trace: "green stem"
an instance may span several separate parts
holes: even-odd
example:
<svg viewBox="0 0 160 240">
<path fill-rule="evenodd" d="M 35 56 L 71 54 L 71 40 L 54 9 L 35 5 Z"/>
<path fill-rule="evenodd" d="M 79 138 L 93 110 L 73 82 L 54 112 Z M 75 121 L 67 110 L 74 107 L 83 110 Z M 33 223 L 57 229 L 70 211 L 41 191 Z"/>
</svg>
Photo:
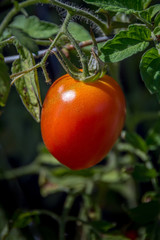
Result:
<svg viewBox="0 0 160 240">
<path fill-rule="evenodd" d="M 31 164 L 26 166 L 24 166 L 14 169 L 9 170 L 2 172 L 0 172 L 0 180 L 6 179 L 8 180 L 23 176 L 33 174 L 38 174 L 40 169 L 39 165 L 34 163 Z"/>
<path fill-rule="evenodd" d="M 87 58 L 85 56 L 82 50 L 81 49 L 81 48 L 77 42 L 74 38 L 69 32 L 67 28 L 67 24 L 65 24 L 63 30 L 64 28 L 64 32 L 75 48 L 76 49 L 81 61 L 83 70 L 84 77 L 88 76 L 89 75 L 88 66 Z M 68 14 L 68 19 L 71 19 L 72 16 L 68 11 L 67 16 Z"/>
<path fill-rule="evenodd" d="M 37 45 L 46 46 L 50 46 L 51 42 L 48 40 L 44 40 L 36 39 L 34 40 Z"/>
<path fill-rule="evenodd" d="M 29 6 L 34 4 L 41 3 L 50 3 L 50 1 L 48 0 L 29 0 L 18 4 L 18 9 L 17 7 L 13 7 L 12 9 L 6 16 L 2 22 L 0 26 L 0 36 L 4 30 L 8 25 L 12 19 L 21 9 Z"/>
<path fill-rule="evenodd" d="M 90 211 L 91 207 L 90 202 L 91 204 L 90 200 L 91 194 L 93 190 L 93 183 L 92 181 L 88 181 L 86 184 L 85 193 L 83 195 L 83 204 L 82 208 L 80 212 L 80 219 L 81 219 L 86 222 L 88 221 L 88 217 L 87 213 Z M 82 229 L 81 239 L 85 239 L 87 238 L 87 234 L 89 233 L 90 226 L 88 225 L 84 225 Z"/>
<path fill-rule="evenodd" d="M 74 195 L 73 193 L 69 193 L 66 198 L 64 205 L 63 212 L 61 218 L 60 225 L 60 229 L 59 234 L 60 234 L 59 238 L 60 240 L 64 240 L 65 238 L 64 239 L 65 235 L 65 227 L 67 220 L 68 215 L 71 208 L 73 204 L 75 197 L 74 199 Z"/>
<path fill-rule="evenodd" d="M 158 181 L 157 177 L 155 177 L 151 179 L 151 182 L 155 192 L 158 194 L 160 193 L 160 190 Z M 152 162 L 148 156 L 147 162 L 146 160 L 145 162 L 145 166 L 150 170 L 151 169 L 155 169 Z"/>
<path fill-rule="evenodd" d="M 37 64 L 32 67 L 28 69 L 14 74 L 10 75 L 10 78 L 15 78 L 11 81 L 11 85 L 13 85 L 15 81 L 22 77 L 26 74 L 42 66 L 41 65 L 39 62 L 38 64 Z"/>
<path fill-rule="evenodd" d="M 0 48 L 2 48 L 9 44 L 13 44 L 13 43 L 15 39 L 15 37 L 11 36 L 13 37 L 11 37 L 0 42 Z"/>
<path fill-rule="evenodd" d="M 63 34 L 64 26 L 66 25 L 68 26 L 69 21 L 71 17 L 68 13 L 63 23 L 63 25 L 62 25 L 60 30 L 52 42 L 50 46 L 46 52 L 44 56 L 41 61 L 41 65 L 42 67 L 45 63 L 50 54 L 51 50 L 52 50 L 58 40 L 64 33 Z"/>
<path fill-rule="evenodd" d="M 51 84 L 51 80 L 48 73 L 45 65 L 43 65 L 42 68 L 45 79 L 46 83 Z"/>
<path fill-rule="evenodd" d="M 47 210 L 42 210 L 44 209 L 40 210 L 34 210 L 33 213 L 35 216 L 34 212 L 38 214 L 36 215 L 47 215 L 51 217 L 51 218 L 55 220 L 59 223 L 60 223 L 60 217 L 56 214 Z"/>
<path fill-rule="evenodd" d="M 12 9 L 7 15 L 2 22 L 0 26 L 0 35 L 2 34 L 4 30 L 8 25 L 14 16 L 22 9 L 27 7 L 31 5 L 33 5 L 39 3 L 47 4 L 51 3 L 55 5 L 63 8 L 70 12 L 74 15 L 77 15 L 85 17 L 89 19 L 99 26 L 106 35 L 108 34 L 108 29 L 106 23 L 105 23 L 97 18 L 97 17 L 86 11 L 72 6 L 70 6 L 64 3 L 56 1 L 57 0 L 28 0 L 24 2 L 18 4 L 18 9 L 17 7 L 13 7 Z"/>
<path fill-rule="evenodd" d="M 85 17 L 88 19 L 89 19 L 99 26 L 103 32 L 104 32 L 107 36 L 108 32 L 107 24 L 99 19 L 95 16 L 88 12 L 82 9 L 77 8 L 79 7 L 70 6 L 62 2 L 60 2 L 56 0 L 50 0 L 53 4 L 60 7 L 65 9 L 69 12 L 73 14 L 71 15 L 76 15 L 80 16 Z"/>
</svg>

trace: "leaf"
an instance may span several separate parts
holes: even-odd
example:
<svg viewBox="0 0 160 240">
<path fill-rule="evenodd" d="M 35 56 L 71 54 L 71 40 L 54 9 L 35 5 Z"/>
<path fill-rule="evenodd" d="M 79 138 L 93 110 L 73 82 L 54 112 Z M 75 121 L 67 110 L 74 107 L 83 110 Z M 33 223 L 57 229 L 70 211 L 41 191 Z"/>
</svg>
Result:
<svg viewBox="0 0 160 240">
<path fill-rule="evenodd" d="M 5 28 L 5 29 L 0 37 L 0 41 L 1 41 L 10 37 L 11 37 L 11 30 L 9 28 Z"/>
<path fill-rule="evenodd" d="M 15 86 L 20 96 L 22 101 L 26 108 L 36 121 L 39 122 L 40 120 L 40 107 L 41 101 L 39 85 L 37 71 L 37 69 L 26 74 L 17 80 L 15 82 Z M 27 70 L 35 65 L 35 62 L 33 57 L 31 53 L 26 49 L 22 47 L 18 49 L 20 54 L 20 59 L 15 60 L 12 66 L 12 74 L 17 73 L 21 71 Z"/>
<path fill-rule="evenodd" d="M 159 146 L 160 148 L 160 133 L 159 135 L 160 129 L 160 122 L 158 121 L 149 131 L 146 138 L 146 142 L 148 146 L 149 149 L 152 150 L 156 150 Z"/>
<path fill-rule="evenodd" d="M 31 212 L 24 212 L 19 214 L 14 217 L 13 222 L 14 220 L 13 225 L 13 227 L 18 228 L 23 228 L 27 226 L 33 221 L 33 217 L 36 216 L 37 216 L 38 212 L 37 211 L 33 211 Z"/>
<path fill-rule="evenodd" d="M 157 15 L 154 20 L 154 25 L 156 26 L 160 26 L 160 13 L 158 14 Z"/>
<path fill-rule="evenodd" d="M 151 35 L 151 31 L 149 29 L 142 25 L 130 25 L 128 30 L 124 31 L 122 31 L 116 35 L 113 39 L 107 41 L 105 45 L 101 48 L 102 54 L 103 52 L 102 60 L 105 60 L 105 62 L 117 62 L 129 57 L 139 52 L 144 50 L 148 47 Z"/>
<path fill-rule="evenodd" d="M 91 224 L 92 227 L 102 233 L 107 233 L 110 229 L 114 228 L 116 224 L 115 223 L 111 223 L 106 221 L 101 221 L 103 220 L 99 221 L 92 221 Z"/>
<path fill-rule="evenodd" d="M 85 188 L 86 184 L 86 178 L 79 176 L 67 176 L 59 178 L 60 177 L 55 177 L 54 174 L 52 176 L 50 171 L 49 175 L 45 175 L 45 173 L 41 172 L 39 176 L 39 182 L 41 189 L 41 194 L 44 196 L 58 192 L 62 192 L 63 191 L 67 192 L 71 189 L 75 191 L 73 192 L 80 192 Z"/>
<path fill-rule="evenodd" d="M 130 143 L 133 147 L 139 149 L 144 152 L 146 153 L 148 149 L 147 145 L 145 141 L 141 136 L 134 132 L 132 133 L 127 132 L 125 138 L 126 142 Z"/>
<path fill-rule="evenodd" d="M 76 40 L 81 41 L 89 40 L 91 38 L 89 32 L 82 26 L 81 25 L 74 22 L 70 22 L 68 26 L 68 29 L 69 31 L 73 36 Z"/>
<path fill-rule="evenodd" d="M 157 177 L 158 175 L 157 171 L 154 169 L 150 169 L 146 168 L 144 164 L 137 164 L 135 167 L 133 172 L 132 175 L 136 181 L 143 182 L 147 182 L 151 180 L 153 178 Z"/>
<path fill-rule="evenodd" d="M 21 45 L 25 47 L 31 52 L 37 54 L 38 52 L 38 47 L 37 45 L 31 37 L 20 29 L 16 28 L 11 28 L 12 33 L 16 38 Z"/>
<path fill-rule="evenodd" d="M 134 222 L 138 223 L 143 225 L 149 223 L 153 221 L 157 218 L 159 213 L 160 207 L 159 203 L 156 201 L 150 201 L 152 202 L 144 203 L 140 204 L 138 207 L 134 208 L 129 211 L 129 215 Z"/>
<path fill-rule="evenodd" d="M 30 37 L 34 38 L 47 39 L 58 32 L 59 28 L 58 26 L 52 23 L 44 21 L 42 21 L 38 18 L 35 16 L 25 17 L 24 15 L 20 15 L 16 17 L 15 17 L 13 21 L 9 26 L 15 28 L 17 28 L 23 30 L 23 32 L 27 33 Z"/>
<path fill-rule="evenodd" d="M 4 59 L 2 54 L 0 54 L 0 106 L 4 107 L 8 98 L 8 97 L 10 90 L 10 79 L 7 65 L 5 64 Z"/>
<path fill-rule="evenodd" d="M 157 26 L 154 30 L 154 35 L 160 35 L 160 26 Z"/>
<path fill-rule="evenodd" d="M 148 6 L 151 1 L 151 0 L 117 0 L 83 0 L 86 2 L 97 6 L 101 8 L 102 9 L 115 12 L 123 12 L 128 13 L 126 14 L 132 13 L 143 10 L 144 9 Z"/>
<path fill-rule="evenodd" d="M 140 12 L 139 14 L 141 18 L 145 19 L 147 22 L 152 23 L 152 19 L 160 10 L 160 4 L 155 4 L 157 5 L 154 5 L 150 7 L 145 10 Z"/>
<path fill-rule="evenodd" d="M 142 57 L 140 64 L 140 71 L 143 82 L 144 80 L 145 85 L 152 95 L 153 94 L 159 94 L 160 90 L 160 67 L 159 69 L 160 63 L 160 56 L 157 49 L 155 48 L 152 48 L 147 51 L 147 53 L 146 51 Z"/>
</svg>

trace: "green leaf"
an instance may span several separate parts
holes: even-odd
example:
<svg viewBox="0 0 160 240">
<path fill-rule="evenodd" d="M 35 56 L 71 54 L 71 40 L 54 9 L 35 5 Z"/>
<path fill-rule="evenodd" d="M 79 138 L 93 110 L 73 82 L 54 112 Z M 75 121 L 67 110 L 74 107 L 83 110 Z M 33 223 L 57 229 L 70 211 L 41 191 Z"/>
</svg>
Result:
<svg viewBox="0 0 160 240">
<path fill-rule="evenodd" d="M 147 53 L 146 51 L 142 57 L 140 64 L 140 71 L 142 79 L 144 82 L 147 88 L 150 92 L 152 94 L 159 94 L 160 92 L 160 66 L 160 56 L 157 49 L 155 48 L 152 48 L 147 51 Z"/>
<path fill-rule="evenodd" d="M 160 133 L 159 135 L 160 129 L 160 122 L 158 121 L 155 126 L 152 127 L 149 131 L 146 138 L 146 144 L 147 144 L 149 149 L 152 150 L 156 150 L 160 145 Z"/>
<path fill-rule="evenodd" d="M 116 170 L 112 170 L 112 171 L 107 172 L 103 174 L 101 174 L 101 181 L 107 183 L 119 183 L 119 181 L 123 179 L 124 180 L 128 179 L 128 175 L 124 173 L 120 173 L 120 172 Z"/>
<path fill-rule="evenodd" d="M 141 224 L 145 224 L 149 223 L 153 221 L 157 218 L 159 214 L 160 206 L 158 202 L 156 201 L 150 201 L 152 202 L 144 203 L 140 204 L 138 207 L 134 208 L 129 211 L 129 215 L 134 222 Z"/>
<path fill-rule="evenodd" d="M 4 107 L 8 98 L 9 93 L 10 89 L 10 79 L 7 65 L 5 64 L 4 59 L 2 54 L 0 54 L 0 106 Z"/>
<path fill-rule="evenodd" d="M 157 5 L 154 5 L 150 7 L 145 10 L 140 12 L 139 14 L 141 18 L 145 19 L 147 22 L 152 23 L 152 19 L 160 10 L 160 4 L 155 4 Z"/>
<path fill-rule="evenodd" d="M 122 31 L 116 35 L 113 39 L 107 41 L 105 45 L 101 48 L 101 50 L 103 54 L 101 58 L 106 62 L 117 62 L 129 57 L 139 52 L 144 50 L 148 47 L 151 35 L 151 31 L 149 29 L 142 25 L 130 25 L 128 30 L 124 31 Z"/>
<path fill-rule="evenodd" d="M 43 196 L 47 196 L 47 195 L 55 193 L 55 192 L 66 191 L 68 192 L 71 188 L 75 192 L 80 192 L 85 189 L 86 183 L 86 182 L 89 178 L 89 182 L 93 176 L 98 172 L 99 174 L 99 169 L 95 168 L 87 169 L 85 170 L 73 171 L 67 168 L 61 167 L 57 167 L 55 168 L 48 168 L 48 171 L 41 171 L 39 177 L 39 184 L 41 188 L 41 192 Z"/>
<path fill-rule="evenodd" d="M 13 223 L 13 227 L 18 228 L 23 228 L 27 226 L 33 221 L 33 217 L 36 216 L 37 216 L 38 212 L 37 211 L 33 211 L 31 212 L 27 212 L 21 213 L 15 216 L 13 220 L 14 221 Z"/>
<path fill-rule="evenodd" d="M 10 37 L 11 37 L 11 30 L 9 28 L 5 28 L 5 29 L 0 37 L 0 41 L 1 41 Z"/>
<path fill-rule="evenodd" d="M 39 85 L 38 79 L 37 70 L 35 70 L 28 73 L 27 73 L 23 76 L 15 81 L 15 86 L 20 96 L 22 101 L 26 108 L 36 121 L 39 122 L 40 120 L 40 109 L 41 101 Z M 12 74 L 17 73 L 21 71 L 27 70 L 35 65 L 35 62 L 33 57 L 31 53 L 26 49 L 22 47 L 18 49 L 20 54 L 20 59 L 15 60 L 12 66 Z"/>
<path fill-rule="evenodd" d="M 117 145 L 117 149 L 122 152 L 128 152 L 136 156 L 144 161 L 148 160 L 148 158 L 147 154 L 143 151 L 139 150 L 141 149 L 135 149 L 137 148 L 133 147 L 133 145 L 126 143 L 120 143 Z"/>
<path fill-rule="evenodd" d="M 99 221 L 92 221 L 91 224 L 92 227 L 102 233 L 107 233 L 110 229 L 114 228 L 116 224 L 115 223 L 111 223 L 106 221 L 101 221 L 103 220 Z"/>
<path fill-rule="evenodd" d="M 130 143 L 133 147 L 139 149 L 144 152 L 146 153 L 148 149 L 147 145 L 145 141 L 141 136 L 134 132 L 132 133 L 127 132 L 125 138 L 126 142 Z"/>
<path fill-rule="evenodd" d="M 119 12 L 123 12 L 128 13 L 126 14 L 132 13 L 143 10 L 144 9 L 148 6 L 151 1 L 151 0 L 117 0 L 83 0 L 86 2 L 97 6 L 101 8 L 102 9 L 110 11 Z"/>
<path fill-rule="evenodd" d="M 81 25 L 74 22 L 70 22 L 68 28 L 69 31 L 73 36 L 76 40 L 81 41 L 89 40 L 91 38 L 89 32 L 82 26 Z"/>
<path fill-rule="evenodd" d="M 157 26 L 154 30 L 154 34 L 156 35 L 160 35 L 160 26 Z"/>
<path fill-rule="evenodd" d="M 31 52 L 37 54 L 38 52 L 38 47 L 36 43 L 34 41 L 28 34 L 24 32 L 20 29 L 16 28 L 11 28 L 11 31 L 12 33 L 16 38 L 20 44 L 26 48 Z"/>
<path fill-rule="evenodd" d="M 123 236 L 115 235 L 107 235 L 107 236 L 102 239 L 105 240 L 129 240 L 129 239 Z"/>
<path fill-rule="evenodd" d="M 41 194 L 44 196 L 58 192 L 65 191 L 67 192 L 72 189 L 75 192 L 80 192 L 85 189 L 86 183 L 86 179 L 85 177 L 77 176 L 66 176 L 59 178 L 60 177 L 55 177 L 53 173 L 53 176 L 51 171 L 47 173 L 49 174 L 47 175 L 44 174 L 46 173 L 41 172 L 39 176 L 39 182 L 41 189 Z"/>
<path fill-rule="evenodd" d="M 52 23 L 44 21 L 42 21 L 38 18 L 35 16 L 25 17 L 24 15 L 20 15 L 16 17 L 15 17 L 13 21 L 9 26 L 23 30 L 23 32 L 27 33 L 30 37 L 34 38 L 47 39 L 58 32 L 59 28 L 58 26 Z"/>
<path fill-rule="evenodd" d="M 154 169 L 149 169 L 144 166 L 144 164 L 137 164 L 135 167 L 133 172 L 132 175 L 136 181 L 143 182 L 147 182 L 151 180 L 153 178 L 157 177 L 158 175 L 157 171 Z"/>
<path fill-rule="evenodd" d="M 50 165 L 52 165 L 57 166 L 58 164 L 58 166 L 62 164 L 57 160 L 49 153 L 42 153 L 38 155 L 35 160 L 36 161 L 41 164 Z"/>
<path fill-rule="evenodd" d="M 156 26 L 160 26 L 160 13 L 158 14 L 157 15 L 154 20 L 154 25 Z"/>
</svg>

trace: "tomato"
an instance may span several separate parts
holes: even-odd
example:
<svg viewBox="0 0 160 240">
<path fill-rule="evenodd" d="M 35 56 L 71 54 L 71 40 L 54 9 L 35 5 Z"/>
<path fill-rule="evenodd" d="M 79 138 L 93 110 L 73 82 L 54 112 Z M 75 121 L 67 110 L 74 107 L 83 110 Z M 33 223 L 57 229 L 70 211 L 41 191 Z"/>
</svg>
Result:
<svg viewBox="0 0 160 240">
<path fill-rule="evenodd" d="M 41 131 L 43 140 L 50 153 L 60 162 L 71 169 L 76 170 L 88 168 L 96 164 L 102 160 L 111 149 L 118 137 L 124 124 L 125 116 L 125 97 L 120 87 L 116 81 L 107 75 L 100 79 L 92 83 L 86 83 L 73 79 L 70 75 L 66 74 L 54 82 L 49 89 L 44 100 L 41 115 Z"/>
<path fill-rule="evenodd" d="M 125 235 L 128 239 L 132 240 L 136 240 L 138 236 L 137 232 L 134 230 L 129 230 Z"/>
</svg>

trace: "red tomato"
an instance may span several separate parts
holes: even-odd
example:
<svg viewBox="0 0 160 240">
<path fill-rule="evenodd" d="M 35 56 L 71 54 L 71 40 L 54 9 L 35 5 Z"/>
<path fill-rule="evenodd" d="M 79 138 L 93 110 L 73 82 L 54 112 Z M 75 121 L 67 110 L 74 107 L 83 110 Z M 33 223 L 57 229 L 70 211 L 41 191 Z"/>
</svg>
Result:
<svg viewBox="0 0 160 240">
<path fill-rule="evenodd" d="M 129 230 L 125 235 L 128 239 L 132 240 L 136 240 L 138 236 L 137 232 L 134 230 Z"/>
<path fill-rule="evenodd" d="M 43 141 L 50 152 L 57 160 L 71 169 L 76 170 L 88 168 L 96 164 L 102 160 L 113 146 L 119 135 L 124 124 L 125 114 L 125 97 L 120 87 L 116 81 L 109 76 L 106 75 L 102 78 L 92 83 L 85 83 L 74 79 L 67 74 L 66 74 L 53 83 L 49 89 L 44 101 L 41 114 L 41 130 Z"/>
</svg>

